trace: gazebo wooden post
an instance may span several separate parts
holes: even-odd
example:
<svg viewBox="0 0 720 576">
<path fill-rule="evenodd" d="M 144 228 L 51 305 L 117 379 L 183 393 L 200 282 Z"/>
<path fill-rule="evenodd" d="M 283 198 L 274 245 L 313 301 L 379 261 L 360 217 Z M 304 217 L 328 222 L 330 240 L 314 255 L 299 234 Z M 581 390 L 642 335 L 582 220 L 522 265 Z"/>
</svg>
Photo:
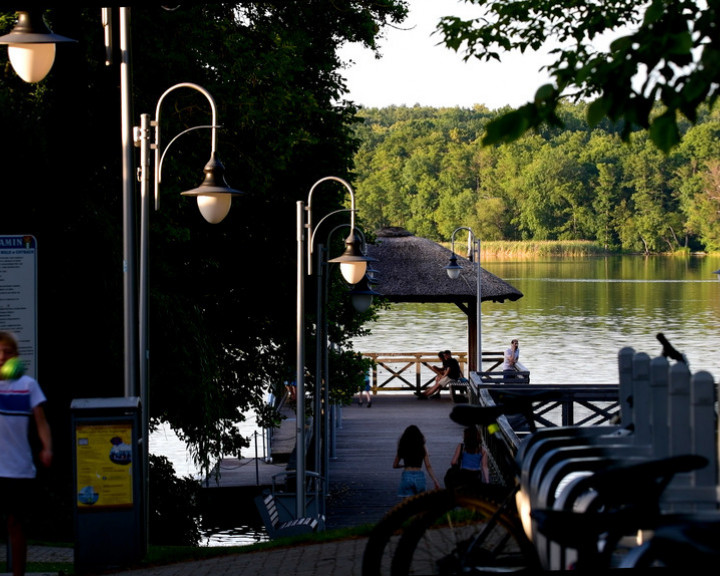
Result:
<svg viewBox="0 0 720 576">
<path fill-rule="evenodd" d="M 468 317 L 468 371 L 481 371 L 482 368 L 477 366 L 477 315 L 476 308 L 469 305 L 466 309 Z"/>
</svg>

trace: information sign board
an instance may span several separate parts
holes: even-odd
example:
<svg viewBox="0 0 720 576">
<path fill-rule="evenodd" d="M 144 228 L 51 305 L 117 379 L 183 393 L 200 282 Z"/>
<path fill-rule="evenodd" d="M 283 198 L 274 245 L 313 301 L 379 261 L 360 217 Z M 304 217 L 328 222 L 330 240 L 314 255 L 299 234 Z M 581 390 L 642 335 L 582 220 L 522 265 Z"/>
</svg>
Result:
<svg viewBox="0 0 720 576">
<path fill-rule="evenodd" d="M 20 355 L 26 367 L 26 373 L 37 379 L 37 257 L 36 252 L 37 245 L 35 237 L 31 235 L 0 235 L 0 329 L 12 332 L 18 340 Z"/>
</svg>

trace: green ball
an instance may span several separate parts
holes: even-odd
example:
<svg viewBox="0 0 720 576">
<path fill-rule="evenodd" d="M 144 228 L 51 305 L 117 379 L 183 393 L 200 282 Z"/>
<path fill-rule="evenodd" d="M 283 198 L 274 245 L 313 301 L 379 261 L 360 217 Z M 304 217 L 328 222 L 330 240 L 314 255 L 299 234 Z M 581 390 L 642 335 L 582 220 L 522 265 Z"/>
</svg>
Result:
<svg viewBox="0 0 720 576">
<path fill-rule="evenodd" d="M 12 380 L 20 378 L 24 373 L 25 367 L 22 361 L 17 356 L 12 358 L 8 359 L 0 369 L 0 379 L 7 380 Z"/>
</svg>

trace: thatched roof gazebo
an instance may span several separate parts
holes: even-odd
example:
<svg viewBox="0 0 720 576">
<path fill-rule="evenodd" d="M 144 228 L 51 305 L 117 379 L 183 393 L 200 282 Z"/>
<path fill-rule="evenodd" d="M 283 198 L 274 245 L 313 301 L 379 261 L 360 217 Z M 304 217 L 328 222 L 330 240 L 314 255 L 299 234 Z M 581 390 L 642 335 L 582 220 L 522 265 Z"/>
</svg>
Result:
<svg viewBox="0 0 720 576">
<path fill-rule="evenodd" d="M 458 279 L 449 278 L 444 268 L 449 262 L 452 252 L 448 249 L 428 239 L 416 237 L 403 228 L 391 227 L 377 231 L 377 243 L 367 245 L 367 255 L 377 259 L 372 268 L 378 271 L 378 284 L 373 288 L 391 302 L 446 302 L 456 304 L 468 317 L 468 349 L 470 370 L 475 370 L 476 330 L 476 291 L 477 281 L 475 267 L 472 262 L 458 255 L 458 262 L 463 268 Z M 515 301 L 523 296 L 522 292 L 500 278 L 481 268 L 482 273 L 481 282 L 482 301 L 502 302 L 506 300 Z"/>
</svg>

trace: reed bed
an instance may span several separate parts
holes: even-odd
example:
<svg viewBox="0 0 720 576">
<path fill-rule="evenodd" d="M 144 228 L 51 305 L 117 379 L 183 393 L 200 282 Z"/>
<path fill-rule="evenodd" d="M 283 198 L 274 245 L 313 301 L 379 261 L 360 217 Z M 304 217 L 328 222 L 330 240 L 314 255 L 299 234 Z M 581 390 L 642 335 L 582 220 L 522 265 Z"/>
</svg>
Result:
<svg viewBox="0 0 720 576">
<path fill-rule="evenodd" d="M 529 259 L 549 257 L 583 257 L 608 254 L 604 249 L 591 241 L 581 241 L 482 241 L 481 246 L 481 260 L 486 260 L 498 259 L 502 260 L 515 259 Z M 466 255 L 467 249 L 464 243 L 456 241 L 455 246 L 456 253 L 462 256 Z M 450 243 L 443 243 L 446 247 L 450 248 Z"/>
</svg>

